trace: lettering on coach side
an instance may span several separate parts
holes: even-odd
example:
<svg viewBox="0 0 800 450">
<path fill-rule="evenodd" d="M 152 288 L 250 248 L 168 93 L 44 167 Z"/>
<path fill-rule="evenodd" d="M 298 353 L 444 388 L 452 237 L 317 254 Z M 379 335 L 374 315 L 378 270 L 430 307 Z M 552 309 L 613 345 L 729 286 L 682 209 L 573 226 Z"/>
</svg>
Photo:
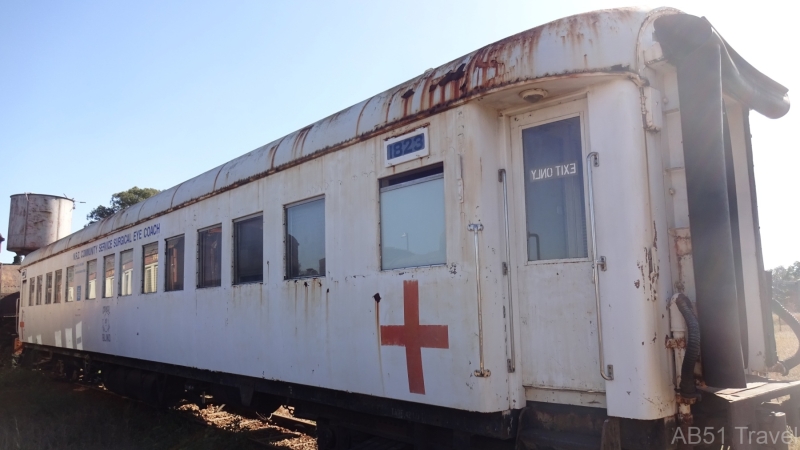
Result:
<svg viewBox="0 0 800 450">
<path fill-rule="evenodd" d="M 111 250 L 117 247 L 123 246 L 139 240 L 146 239 L 160 234 L 160 223 L 156 223 L 130 232 L 125 234 L 114 237 L 98 244 L 73 253 L 73 260 L 79 260 L 83 258 L 92 256 L 98 253 Z"/>
<path fill-rule="evenodd" d="M 553 179 L 576 175 L 577 173 L 577 164 L 573 161 L 572 163 L 558 164 L 550 166 L 530 169 L 530 181 L 533 182 L 549 179 Z"/>
<path fill-rule="evenodd" d="M 103 306 L 102 311 L 102 342 L 111 342 L 111 336 L 110 329 L 111 331 L 110 322 L 110 306 Z"/>
</svg>

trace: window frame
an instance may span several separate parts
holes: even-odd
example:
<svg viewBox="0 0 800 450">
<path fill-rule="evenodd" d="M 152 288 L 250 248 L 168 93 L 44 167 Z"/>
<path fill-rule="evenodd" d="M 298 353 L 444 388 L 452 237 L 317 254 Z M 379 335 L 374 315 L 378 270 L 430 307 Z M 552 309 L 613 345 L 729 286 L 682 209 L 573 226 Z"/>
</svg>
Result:
<svg viewBox="0 0 800 450">
<path fill-rule="evenodd" d="M 159 259 L 160 255 L 159 251 L 160 247 L 158 240 L 142 245 L 141 266 L 141 279 L 140 294 L 153 294 L 158 292 L 158 277 Z M 145 291 L 147 274 L 146 269 L 146 248 L 155 245 L 156 247 L 155 256 L 156 254 L 155 280 L 152 285 L 153 289 L 152 291 Z"/>
<path fill-rule="evenodd" d="M 384 268 L 383 263 L 383 227 L 382 206 L 381 201 L 383 193 L 408 187 L 440 179 L 445 183 L 444 161 L 440 161 L 411 170 L 390 175 L 379 179 L 378 202 L 378 218 L 379 222 L 378 227 L 378 261 L 381 272 L 431 267 L 447 266 L 447 196 L 446 186 L 443 186 L 443 208 L 445 235 L 445 261 L 441 263 L 428 264 L 412 266 L 406 266 L 394 268 Z M 412 176 L 416 173 L 424 173 L 433 171 L 435 170 L 441 170 L 441 171 L 430 175 L 426 175 L 406 181 L 395 184 L 383 186 L 383 184 L 395 179 Z"/>
<path fill-rule="evenodd" d="M 52 304 L 53 296 L 53 272 L 47 272 L 45 275 L 44 303 L 46 305 Z"/>
<path fill-rule="evenodd" d="M 112 270 L 116 271 L 116 253 L 111 253 L 111 254 L 103 256 L 103 263 L 102 270 L 103 274 L 102 281 L 103 279 L 102 288 L 102 292 L 101 299 L 113 298 L 115 296 L 115 292 L 113 292 L 116 283 L 115 279 L 110 282 L 112 289 L 111 295 L 106 296 L 106 284 L 108 281 L 106 275 L 106 260 L 110 258 L 114 258 L 112 264 Z M 116 278 L 116 272 L 112 276 Z"/>
<path fill-rule="evenodd" d="M 38 306 L 42 305 L 42 293 L 43 275 L 40 275 L 36 276 L 36 301 L 35 305 Z"/>
<path fill-rule="evenodd" d="M 118 290 L 117 296 L 121 297 L 125 297 L 133 295 L 133 271 L 135 266 L 134 263 L 134 248 L 119 251 L 118 271 L 119 273 L 117 284 Z M 125 294 L 123 288 L 124 279 L 123 254 L 130 254 L 131 271 L 130 280 L 130 293 Z"/>
<path fill-rule="evenodd" d="M 165 262 L 164 267 L 165 274 L 164 279 L 164 292 L 179 292 L 185 290 L 185 273 L 186 251 L 186 235 L 184 234 L 179 235 L 164 239 Z M 180 278 L 181 280 L 181 289 L 169 289 L 169 283 L 171 279 L 169 275 L 171 271 L 169 264 L 171 264 L 169 250 L 170 252 L 170 247 L 169 242 L 182 238 L 182 247 L 183 247 Z"/>
<path fill-rule="evenodd" d="M 283 242 L 284 280 L 286 281 L 313 278 L 326 278 L 326 273 L 315 275 L 289 276 L 289 251 L 288 247 L 289 225 L 289 209 L 298 206 L 319 201 L 323 201 L 323 218 L 324 222 L 323 231 L 323 249 L 327 268 L 327 231 L 326 196 L 323 194 L 291 203 L 284 204 L 283 209 Z"/>
<path fill-rule="evenodd" d="M 96 259 L 86 261 L 86 273 L 85 277 L 86 283 L 85 295 L 83 296 L 84 300 L 96 300 L 98 291 L 102 286 L 102 285 L 98 287 L 98 270 L 100 258 L 94 258 Z M 91 262 L 95 262 L 94 273 L 95 277 L 94 296 L 90 298 L 89 295 L 90 280 L 89 277 L 90 273 L 89 270 L 89 266 Z M 76 301 L 79 301 L 80 298 L 77 294 L 77 286 L 76 288 Z"/>
<path fill-rule="evenodd" d="M 264 280 L 264 228 L 265 224 L 263 210 L 237 219 L 232 220 L 232 233 L 232 275 L 231 284 L 234 286 L 259 283 L 263 284 Z M 262 234 L 261 232 L 261 279 L 257 281 L 239 281 L 238 268 L 238 241 L 237 237 L 238 224 L 249 221 L 261 217 Z"/>
<path fill-rule="evenodd" d="M 53 286 L 53 304 L 62 303 L 61 292 L 61 286 L 64 280 L 63 277 L 63 269 L 58 269 L 53 272 L 54 277 Z"/>
<path fill-rule="evenodd" d="M 590 143 L 588 137 L 588 108 L 585 96 L 562 104 L 549 106 L 525 112 L 512 117 L 510 129 L 512 133 L 511 146 L 511 159 L 513 167 L 522 169 L 512 169 L 513 175 L 518 181 L 514 182 L 517 193 L 514 200 L 517 210 L 523 212 L 517 237 L 524 245 L 524 250 L 520 250 L 523 255 L 522 262 L 525 266 L 591 262 L 593 258 L 590 230 L 589 190 L 586 158 L 591 152 Z M 522 130 L 568 119 L 578 116 L 580 123 L 581 136 L 582 180 L 584 196 L 583 201 L 587 248 L 587 257 L 533 260 L 529 260 L 526 237 L 527 231 L 525 179 L 526 179 L 522 141 Z M 519 170 L 522 170 L 521 177 Z"/>
<path fill-rule="evenodd" d="M 77 287 L 75 273 L 75 269 L 76 265 L 69 266 L 65 269 L 64 282 L 64 303 L 67 303 L 77 301 Z M 72 269 L 73 284 L 75 284 L 76 291 L 73 300 L 69 300 L 69 289 L 70 287 L 68 282 L 70 269 Z"/>
<path fill-rule="evenodd" d="M 223 228 L 222 222 L 214 225 L 205 227 L 197 230 L 196 237 L 197 235 L 196 252 L 196 281 L 195 285 L 196 289 L 202 289 L 217 288 L 222 286 L 222 273 L 223 269 L 222 264 Z M 217 228 L 218 226 L 220 230 L 219 268 L 219 283 L 211 285 L 201 285 L 201 279 L 204 268 L 203 259 L 203 253 L 201 248 L 202 244 L 201 234 L 210 230 Z"/>
</svg>

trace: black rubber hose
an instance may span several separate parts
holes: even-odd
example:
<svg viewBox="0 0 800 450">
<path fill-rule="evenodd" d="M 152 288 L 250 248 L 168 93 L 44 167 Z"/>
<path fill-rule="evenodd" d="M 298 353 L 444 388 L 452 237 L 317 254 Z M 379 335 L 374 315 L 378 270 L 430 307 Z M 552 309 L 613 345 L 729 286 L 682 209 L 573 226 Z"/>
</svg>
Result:
<svg viewBox="0 0 800 450">
<path fill-rule="evenodd" d="M 800 321 L 780 303 L 777 299 L 773 299 L 773 309 L 778 316 L 787 323 L 790 328 L 794 333 L 796 337 L 800 340 Z M 782 361 L 778 361 L 778 365 L 782 371 L 782 375 L 787 375 L 790 370 L 800 364 L 800 345 L 797 351 L 790 357 Z"/>
<path fill-rule="evenodd" d="M 679 389 L 682 396 L 690 398 L 699 396 L 698 395 L 695 383 L 694 372 L 695 365 L 699 358 L 700 352 L 700 328 L 698 320 L 695 314 L 690 299 L 683 294 L 679 294 L 676 303 L 687 325 L 686 350 L 681 369 L 681 380 Z"/>
</svg>

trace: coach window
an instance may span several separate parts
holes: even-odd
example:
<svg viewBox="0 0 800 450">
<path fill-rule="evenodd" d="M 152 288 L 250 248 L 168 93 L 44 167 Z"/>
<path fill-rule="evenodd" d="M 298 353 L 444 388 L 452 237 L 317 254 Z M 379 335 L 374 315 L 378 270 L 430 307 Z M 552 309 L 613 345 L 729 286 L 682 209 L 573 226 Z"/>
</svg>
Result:
<svg viewBox="0 0 800 450">
<path fill-rule="evenodd" d="M 166 253 L 167 265 L 165 275 L 165 291 L 178 291 L 183 290 L 184 282 L 184 236 L 179 236 L 166 240 Z"/>
<path fill-rule="evenodd" d="M 65 298 L 65 302 L 70 302 L 75 301 L 76 297 L 75 292 L 75 285 L 74 266 L 71 266 L 66 269 L 66 281 L 65 285 L 66 287 Z"/>
<path fill-rule="evenodd" d="M 115 267 L 115 255 L 113 254 L 104 257 L 103 262 L 103 298 L 109 298 L 114 296 L 114 289 Z"/>
<path fill-rule="evenodd" d="M 46 279 L 45 292 L 45 304 L 52 304 L 53 278 L 53 273 L 51 272 L 46 274 L 45 281 Z"/>
<path fill-rule="evenodd" d="M 583 258 L 588 257 L 585 210 L 580 117 L 575 116 L 522 130 L 522 140 L 525 183 L 525 198 L 527 225 L 527 248 L 529 261 Z"/>
<path fill-rule="evenodd" d="M 319 198 L 287 206 L 285 210 L 286 228 L 286 278 L 294 278 L 324 276 L 326 264 L 325 253 L 325 205 L 324 198 Z"/>
<path fill-rule="evenodd" d="M 42 303 L 42 297 L 43 279 L 42 281 L 43 275 L 38 275 L 36 281 L 37 279 L 36 288 L 36 305 L 41 305 Z"/>
<path fill-rule="evenodd" d="M 61 303 L 61 297 L 62 275 L 62 270 L 60 269 L 55 271 L 54 276 L 54 282 L 53 297 L 54 295 L 53 303 Z"/>
<path fill-rule="evenodd" d="M 394 176 L 380 181 L 381 249 L 381 264 L 383 270 L 442 264 L 446 263 L 445 213 L 443 166 L 439 166 Z"/>
<path fill-rule="evenodd" d="M 33 306 L 34 304 L 35 292 L 35 277 L 30 278 L 30 286 L 28 298 L 28 306 Z"/>
<path fill-rule="evenodd" d="M 239 284 L 261 282 L 263 281 L 263 217 L 260 213 L 258 216 L 238 220 L 234 222 L 234 279 L 233 284 Z"/>
<path fill-rule="evenodd" d="M 198 288 L 216 287 L 221 286 L 221 263 L 222 229 L 220 224 L 216 226 L 199 231 L 198 238 Z"/>
<path fill-rule="evenodd" d="M 133 263 L 133 249 L 120 252 L 120 296 L 128 296 L 132 294 L 132 285 Z"/>
<path fill-rule="evenodd" d="M 87 264 L 86 275 L 87 284 L 85 297 L 87 300 L 96 298 L 98 289 L 97 282 L 97 273 L 98 259 L 89 261 Z M 78 302 L 80 299 L 80 294 L 77 297 Z"/>
<path fill-rule="evenodd" d="M 158 262 L 158 242 L 154 242 L 143 246 L 143 257 L 142 255 L 143 266 L 142 293 L 155 293 L 157 290 L 157 286 L 156 282 L 157 278 Z"/>
</svg>

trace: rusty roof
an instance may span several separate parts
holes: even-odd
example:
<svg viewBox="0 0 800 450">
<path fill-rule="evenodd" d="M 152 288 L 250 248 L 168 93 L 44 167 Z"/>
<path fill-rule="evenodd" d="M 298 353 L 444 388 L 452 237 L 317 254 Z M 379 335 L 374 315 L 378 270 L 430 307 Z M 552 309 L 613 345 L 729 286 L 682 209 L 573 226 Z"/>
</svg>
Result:
<svg viewBox="0 0 800 450">
<path fill-rule="evenodd" d="M 270 174 L 380 134 L 502 89 L 563 77 L 597 74 L 626 74 L 638 78 L 645 65 L 640 55 L 644 46 L 653 44 L 652 23 L 658 17 L 682 13 L 672 8 L 645 9 L 620 8 L 585 13 L 563 18 L 514 35 L 484 47 L 461 57 L 265 145 L 156 195 L 30 254 L 24 261 L 29 263 L 86 243 Z"/>
</svg>

